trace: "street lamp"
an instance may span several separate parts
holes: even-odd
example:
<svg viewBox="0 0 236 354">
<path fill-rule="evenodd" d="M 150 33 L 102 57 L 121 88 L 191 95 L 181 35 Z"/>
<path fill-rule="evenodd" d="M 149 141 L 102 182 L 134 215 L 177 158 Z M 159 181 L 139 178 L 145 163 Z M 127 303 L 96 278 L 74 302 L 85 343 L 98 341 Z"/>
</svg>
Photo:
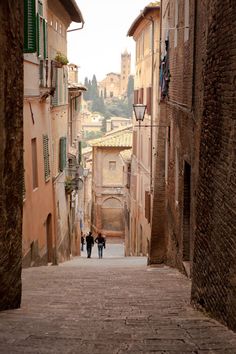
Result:
<svg viewBox="0 0 236 354">
<path fill-rule="evenodd" d="M 147 105 L 143 104 L 139 104 L 141 103 L 137 104 L 133 104 L 133 108 L 135 115 L 136 121 L 140 123 L 139 124 L 144 120 L 145 113 L 146 111 Z"/>
</svg>

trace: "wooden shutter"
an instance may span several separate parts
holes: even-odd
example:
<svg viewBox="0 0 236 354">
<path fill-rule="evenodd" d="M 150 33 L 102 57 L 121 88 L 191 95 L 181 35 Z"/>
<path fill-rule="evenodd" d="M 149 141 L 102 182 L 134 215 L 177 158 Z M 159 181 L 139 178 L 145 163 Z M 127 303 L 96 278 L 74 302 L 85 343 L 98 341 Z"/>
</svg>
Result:
<svg viewBox="0 0 236 354">
<path fill-rule="evenodd" d="M 144 104 L 143 103 L 143 93 L 144 89 L 142 87 L 140 90 L 139 88 L 139 92 L 138 103 Z"/>
<path fill-rule="evenodd" d="M 60 143 L 59 150 L 59 170 L 62 172 L 66 166 L 66 159 L 67 155 L 66 150 L 66 137 L 61 137 L 60 140 L 59 145 Z"/>
<path fill-rule="evenodd" d="M 138 90 L 134 90 L 134 104 L 137 104 L 138 102 Z"/>
<path fill-rule="evenodd" d="M 51 68 L 52 72 L 51 73 L 51 84 L 52 88 L 55 88 L 54 94 L 53 94 L 51 103 L 52 103 L 53 106 L 57 106 L 58 104 L 58 70 L 55 66 L 53 62 L 52 63 Z"/>
<path fill-rule="evenodd" d="M 133 147 L 132 151 L 135 156 L 137 156 L 137 131 L 133 131 Z"/>
<path fill-rule="evenodd" d="M 43 148 L 44 166 L 44 171 L 45 181 L 47 181 L 49 179 L 50 175 L 50 170 L 49 153 L 49 146 L 48 142 L 49 140 L 48 135 L 43 135 Z"/>
<path fill-rule="evenodd" d="M 147 89 L 146 87 L 146 97 L 147 113 L 149 115 L 151 115 L 151 110 L 152 94 L 152 87 L 148 87 Z"/>
<path fill-rule="evenodd" d="M 24 0 L 24 52 L 27 53 L 32 53 L 36 52 L 36 17 L 35 0 Z"/>
<path fill-rule="evenodd" d="M 39 57 L 41 52 L 40 41 L 40 18 L 39 14 L 37 14 L 36 19 L 37 36 L 37 54 Z"/>
<path fill-rule="evenodd" d="M 38 14 L 43 17 L 43 5 L 42 1 L 38 0 Z"/>
<path fill-rule="evenodd" d="M 47 22 L 44 18 L 43 21 L 43 32 L 44 48 L 44 58 L 45 60 L 48 56 L 47 38 Z"/>
<path fill-rule="evenodd" d="M 82 143 L 80 140 L 78 143 L 78 163 L 81 164 L 82 158 Z"/>
</svg>

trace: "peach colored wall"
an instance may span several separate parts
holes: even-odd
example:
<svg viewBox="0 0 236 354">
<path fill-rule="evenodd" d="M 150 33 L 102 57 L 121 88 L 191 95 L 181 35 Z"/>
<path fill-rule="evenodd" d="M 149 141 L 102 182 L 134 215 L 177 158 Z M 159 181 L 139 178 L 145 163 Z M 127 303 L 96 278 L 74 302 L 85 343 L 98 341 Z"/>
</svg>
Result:
<svg viewBox="0 0 236 354">
<path fill-rule="evenodd" d="M 48 214 L 53 214 L 52 181 L 52 177 L 45 183 L 44 174 L 43 143 L 43 134 L 49 134 L 49 145 L 51 140 L 50 133 L 48 103 L 39 103 L 39 99 L 25 99 L 24 104 L 24 157 L 25 179 L 25 190 L 26 188 L 23 212 L 23 255 L 27 253 L 30 249 L 30 245 L 33 240 L 38 240 L 39 246 L 40 256 L 44 255 L 46 251 L 46 228 L 45 224 Z M 32 165 L 31 142 L 33 138 L 37 138 L 38 181 L 38 187 L 33 190 L 32 173 Z M 34 122 L 33 122 L 29 104 L 31 104 Z"/>
</svg>

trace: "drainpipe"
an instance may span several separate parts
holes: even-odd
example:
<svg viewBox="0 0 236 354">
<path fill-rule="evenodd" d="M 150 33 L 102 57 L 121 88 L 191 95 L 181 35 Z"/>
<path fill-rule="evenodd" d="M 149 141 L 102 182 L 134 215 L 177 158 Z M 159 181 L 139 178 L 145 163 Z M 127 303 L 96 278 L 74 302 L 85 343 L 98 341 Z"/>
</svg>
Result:
<svg viewBox="0 0 236 354">
<path fill-rule="evenodd" d="M 151 22 L 152 28 L 152 50 L 151 69 L 151 84 L 152 88 L 151 107 L 151 113 L 150 132 L 150 146 L 151 150 L 150 159 L 150 192 L 152 195 L 153 191 L 153 128 L 154 104 L 153 100 L 154 86 L 154 57 L 155 51 L 154 44 L 154 21 L 153 17 L 145 17 L 144 13 L 143 16 L 143 17 L 149 21 Z"/>
</svg>

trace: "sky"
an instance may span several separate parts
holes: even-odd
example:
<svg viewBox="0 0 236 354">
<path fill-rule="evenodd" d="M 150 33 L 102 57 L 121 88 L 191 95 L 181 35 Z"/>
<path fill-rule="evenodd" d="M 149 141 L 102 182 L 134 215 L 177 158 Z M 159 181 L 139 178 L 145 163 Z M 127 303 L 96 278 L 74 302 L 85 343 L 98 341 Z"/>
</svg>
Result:
<svg viewBox="0 0 236 354">
<path fill-rule="evenodd" d="M 127 33 L 131 25 L 144 7 L 151 2 L 147 0 L 76 0 L 85 22 L 83 30 L 68 33 L 68 56 L 69 62 L 79 65 L 79 81 L 83 83 L 86 76 L 91 80 L 94 73 L 98 81 L 100 81 L 105 78 L 107 73 L 112 72 L 120 73 L 121 53 L 126 50 L 131 53 L 132 73 L 134 73 L 134 68 L 135 44 L 132 37 L 127 37 Z M 72 23 L 69 29 L 81 27 L 81 24 Z"/>
</svg>

